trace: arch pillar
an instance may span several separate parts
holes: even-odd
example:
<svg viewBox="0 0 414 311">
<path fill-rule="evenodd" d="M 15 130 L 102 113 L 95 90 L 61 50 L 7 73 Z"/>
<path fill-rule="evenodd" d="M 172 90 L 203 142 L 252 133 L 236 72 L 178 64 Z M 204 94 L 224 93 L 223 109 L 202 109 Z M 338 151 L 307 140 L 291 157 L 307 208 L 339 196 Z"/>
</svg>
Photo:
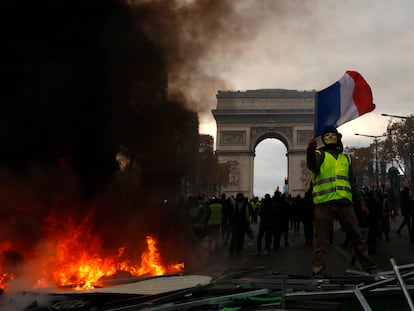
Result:
<svg viewBox="0 0 414 311">
<path fill-rule="evenodd" d="M 247 197 L 251 197 L 253 192 L 254 168 L 254 153 L 249 151 L 236 151 L 234 152 L 221 152 L 217 153 L 219 159 L 219 163 L 225 164 L 228 169 L 228 176 L 227 183 L 222 190 L 227 196 L 234 195 L 241 192 Z"/>
</svg>

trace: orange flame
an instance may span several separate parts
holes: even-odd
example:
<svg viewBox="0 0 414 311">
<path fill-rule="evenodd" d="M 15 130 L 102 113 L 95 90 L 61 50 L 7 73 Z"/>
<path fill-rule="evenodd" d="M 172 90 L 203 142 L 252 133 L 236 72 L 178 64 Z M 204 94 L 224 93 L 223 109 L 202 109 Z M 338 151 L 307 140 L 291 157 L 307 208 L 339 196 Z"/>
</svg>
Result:
<svg viewBox="0 0 414 311">
<path fill-rule="evenodd" d="M 0 289 L 5 290 L 8 288 L 7 283 L 14 278 L 14 275 L 10 273 L 6 272 L 3 272 L 3 274 L 0 270 Z M 0 245 L 0 253 L 3 254 L 3 252 L 7 251 L 11 249 L 11 243 L 7 241 L 1 244 Z M 0 268 L 2 264 L 2 263 L 0 260 Z"/>
<path fill-rule="evenodd" d="M 56 224 L 53 218 L 49 218 L 49 224 L 53 224 L 48 228 L 49 234 L 48 240 L 39 253 L 43 254 L 41 260 L 43 266 L 39 276 L 35 277 L 36 281 L 33 287 L 49 287 L 54 285 L 61 286 L 67 286 L 74 289 L 91 289 L 103 277 L 109 277 L 114 275 L 118 271 L 123 271 L 128 272 L 131 276 L 154 275 L 162 275 L 166 273 L 181 272 L 184 267 L 184 263 L 168 265 L 164 265 L 157 247 L 157 241 L 151 236 L 146 237 L 147 249 L 142 253 L 140 262 L 135 262 L 129 258 L 125 258 L 127 251 L 125 247 L 119 247 L 118 253 L 108 257 L 102 256 L 102 241 L 96 236 L 91 233 L 86 219 L 84 224 L 75 225 L 70 219 L 66 222 L 65 227 L 61 227 L 58 231 L 53 230 Z M 13 277 L 6 273 L 0 275 L 0 288 L 7 289 L 7 282 Z"/>
</svg>

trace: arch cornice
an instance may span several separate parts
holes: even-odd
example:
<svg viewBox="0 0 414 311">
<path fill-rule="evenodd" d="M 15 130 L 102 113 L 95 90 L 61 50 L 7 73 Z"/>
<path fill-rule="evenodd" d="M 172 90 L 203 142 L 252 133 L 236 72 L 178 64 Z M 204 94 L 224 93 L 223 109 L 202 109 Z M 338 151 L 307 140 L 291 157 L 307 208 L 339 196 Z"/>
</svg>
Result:
<svg viewBox="0 0 414 311">
<path fill-rule="evenodd" d="M 289 141 L 291 141 L 293 136 L 293 131 L 292 127 L 252 127 L 250 133 L 251 133 L 250 146 L 250 150 L 255 150 L 258 144 L 265 139 L 270 138 L 275 138 L 281 140 L 289 150 Z"/>
<path fill-rule="evenodd" d="M 214 116 L 217 124 L 249 124 L 253 123 L 258 124 L 264 124 L 287 123 L 293 124 L 302 123 L 313 123 L 314 119 L 314 108 L 310 109 L 296 109 L 291 111 L 283 110 L 236 110 L 217 110 L 219 109 L 211 110 Z"/>
<path fill-rule="evenodd" d="M 253 151 L 249 150 L 248 151 L 232 150 L 216 150 L 216 154 L 219 156 L 241 156 L 239 155 L 246 156 L 254 156 L 254 149 Z"/>
</svg>

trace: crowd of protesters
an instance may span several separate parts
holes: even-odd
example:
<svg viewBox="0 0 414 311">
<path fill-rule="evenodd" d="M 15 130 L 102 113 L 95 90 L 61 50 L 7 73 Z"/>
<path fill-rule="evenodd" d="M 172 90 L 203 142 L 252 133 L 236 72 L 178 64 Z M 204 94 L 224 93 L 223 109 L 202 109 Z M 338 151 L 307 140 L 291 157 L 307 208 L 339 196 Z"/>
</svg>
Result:
<svg viewBox="0 0 414 311">
<path fill-rule="evenodd" d="M 229 256 L 239 256 L 243 251 L 246 236 L 256 244 L 256 255 L 267 255 L 273 251 L 277 251 L 281 246 L 290 247 L 289 234 L 303 234 L 303 240 L 306 245 L 313 245 L 314 228 L 312 192 L 310 188 L 303 196 L 298 195 L 294 197 L 288 194 L 277 191 L 272 195 L 267 194 L 261 199 L 254 197 L 250 199 L 239 193 L 234 196 L 226 197 L 225 193 L 219 197 L 207 198 L 206 196 L 192 197 L 188 198 L 188 214 L 193 232 L 193 243 L 196 244 L 206 240 L 211 252 L 227 246 Z M 361 232 L 367 243 L 370 255 L 377 252 L 378 241 L 390 241 L 390 221 L 395 218 L 398 212 L 393 206 L 398 202 L 403 219 L 396 233 L 400 236 L 405 227 L 410 241 L 414 247 L 414 201 L 409 192 L 409 188 L 405 187 L 401 192 L 401 196 L 397 198 L 390 198 L 390 192 L 383 188 L 365 188 L 361 191 L 370 214 L 362 213 L 358 206 L 354 206 Z M 343 247 L 351 250 L 351 245 L 344 235 Z M 332 233 L 331 243 L 333 243 L 334 227 Z M 252 226 L 257 226 L 257 230 L 253 230 Z"/>
<path fill-rule="evenodd" d="M 192 201 L 189 215 L 193 230 L 195 244 L 204 239 L 208 239 L 211 250 L 216 250 L 218 245 L 227 246 L 231 256 L 239 256 L 243 250 L 245 237 L 256 240 L 257 250 L 257 255 L 267 255 L 272 250 L 277 250 L 282 246 L 289 247 L 289 232 L 292 226 L 297 235 L 300 230 L 300 224 L 303 223 L 304 227 L 305 240 L 308 245 L 313 243 L 313 209 L 312 200 L 308 193 L 303 200 L 300 196 L 293 198 L 289 195 L 276 191 L 271 197 L 268 193 L 261 201 L 257 196 L 249 199 L 239 192 L 236 196 L 227 197 L 223 194 L 220 198 L 213 197 L 210 201 L 201 195 L 196 201 Z M 258 225 L 257 236 L 255 236 L 251 225 Z M 264 248 L 262 248 L 264 238 Z"/>
</svg>

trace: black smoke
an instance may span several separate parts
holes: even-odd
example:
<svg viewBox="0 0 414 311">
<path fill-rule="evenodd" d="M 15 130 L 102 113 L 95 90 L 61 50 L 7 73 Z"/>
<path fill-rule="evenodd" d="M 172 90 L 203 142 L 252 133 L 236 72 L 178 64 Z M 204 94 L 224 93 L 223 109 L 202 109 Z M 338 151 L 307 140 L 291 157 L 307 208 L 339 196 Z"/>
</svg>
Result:
<svg viewBox="0 0 414 311">
<path fill-rule="evenodd" d="M 0 156 L 1 163 L 23 173 L 29 165 L 51 165 L 65 158 L 78 172 L 86 191 L 99 190 L 112 176 L 115 168 L 114 155 L 121 144 L 126 146 L 153 171 L 162 166 L 164 161 L 159 162 L 159 152 L 169 152 L 169 135 L 177 135 L 175 125 L 181 133 L 185 130 L 178 120 L 174 120 L 175 114 L 192 123 L 195 130 L 194 117 L 179 104 L 167 102 L 167 71 L 161 53 L 138 28 L 139 22 L 128 7 L 116 1 L 44 1 L 11 4 L 2 13 L 3 51 L 6 55 L 2 58 L 3 88 L 1 95 L 0 138 L 3 147 Z M 152 149 L 163 144 L 165 149 Z"/>
<path fill-rule="evenodd" d="M 91 215 L 95 221 L 92 229 L 103 237 L 108 247 L 119 246 L 118 240 L 133 239 L 144 239 L 145 234 L 154 233 L 163 236 L 173 231 L 175 210 L 166 208 L 160 201 L 167 196 L 173 203 L 180 192 L 183 178 L 191 175 L 198 146 L 198 122 L 197 113 L 188 109 L 178 95 L 172 101 L 168 95 L 168 69 L 164 51 L 140 29 L 147 10 L 134 9 L 122 2 L 113 0 L 66 1 L 62 0 L 6 1 L 2 3 L 1 24 L 2 57 L 0 61 L 2 79 L 0 97 L 0 213 L 2 217 L 0 244 L 10 240 L 18 251 L 22 249 L 28 250 L 42 240 L 42 228 L 47 217 L 52 213 L 60 220 L 69 217 L 80 220 Z M 115 158 L 120 150 L 126 150 L 133 164 L 125 174 L 119 171 Z"/>
</svg>

